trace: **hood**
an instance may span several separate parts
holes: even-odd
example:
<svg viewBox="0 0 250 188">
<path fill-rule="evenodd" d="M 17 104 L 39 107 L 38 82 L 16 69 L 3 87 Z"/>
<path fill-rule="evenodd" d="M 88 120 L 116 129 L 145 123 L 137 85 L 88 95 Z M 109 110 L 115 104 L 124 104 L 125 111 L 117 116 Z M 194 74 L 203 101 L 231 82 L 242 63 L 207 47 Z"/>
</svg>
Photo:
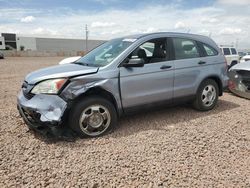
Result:
<svg viewBox="0 0 250 188">
<path fill-rule="evenodd" d="M 250 55 L 246 55 L 241 58 L 243 59 L 250 59 Z"/>
<path fill-rule="evenodd" d="M 58 65 L 42 69 L 35 71 L 27 75 L 25 79 L 28 83 L 29 84 L 34 84 L 43 80 L 51 79 L 56 78 L 60 78 L 71 77 L 81 75 L 97 73 L 98 71 L 98 67 L 91 67 L 75 64 L 67 64 L 63 65 Z"/>
<path fill-rule="evenodd" d="M 231 70 L 243 70 L 250 71 L 250 61 L 246 61 L 246 62 L 239 63 L 230 68 L 229 72 Z"/>
</svg>

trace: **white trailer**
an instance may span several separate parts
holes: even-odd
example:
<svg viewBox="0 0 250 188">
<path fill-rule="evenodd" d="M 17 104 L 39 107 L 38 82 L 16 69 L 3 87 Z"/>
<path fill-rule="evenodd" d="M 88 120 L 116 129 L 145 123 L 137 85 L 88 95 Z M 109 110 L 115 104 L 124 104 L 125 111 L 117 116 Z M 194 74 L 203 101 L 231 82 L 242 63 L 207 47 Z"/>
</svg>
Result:
<svg viewBox="0 0 250 188">
<path fill-rule="evenodd" d="M 0 49 L 5 49 L 5 41 L 4 37 L 0 36 Z"/>
</svg>

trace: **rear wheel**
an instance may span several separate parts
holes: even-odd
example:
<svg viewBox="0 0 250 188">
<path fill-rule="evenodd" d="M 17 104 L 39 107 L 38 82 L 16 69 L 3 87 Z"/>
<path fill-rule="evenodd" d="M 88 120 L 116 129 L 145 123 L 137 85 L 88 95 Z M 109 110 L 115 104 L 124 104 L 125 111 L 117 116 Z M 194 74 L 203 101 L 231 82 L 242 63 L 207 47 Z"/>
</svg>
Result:
<svg viewBox="0 0 250 188">
<path fill-rule="evenodd" d="M 195 101 L 194 101 L 193 105 L 195 108 L 196 109 L 202 111 L 207 111 L 213 109 L 217 103 L 218 99 L 218 97 L 219 89 L 217 84 L 214 80 L 210 79 L 206 79 L 208 80 L 203 81 L 200 86 L 197 92 Z"/>
<path fill-rule="evenodd" d="M 107 100 L 99 97 L 87 97 L 75 105 L 70 113 L 69 126 L 75 131 L 82 137 L 95 137 L 100 136 L 112 130 L 117 123 L 117 115 L 116 110 L 113 104 Z"/>
</svg>

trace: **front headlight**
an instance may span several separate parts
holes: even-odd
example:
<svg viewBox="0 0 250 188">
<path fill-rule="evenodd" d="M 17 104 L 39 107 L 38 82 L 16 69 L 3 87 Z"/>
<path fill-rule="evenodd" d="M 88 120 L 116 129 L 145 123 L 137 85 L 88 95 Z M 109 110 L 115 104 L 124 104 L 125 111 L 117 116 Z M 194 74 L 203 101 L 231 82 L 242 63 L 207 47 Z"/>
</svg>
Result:
<svg viewBox="0 0 250 188">
<path fill-rule="evenodd" d="M 68 80 L 66 79 L 53 79 L 49 80 L 43 81 L 37 84 L 31 91 L 32 94 L 57 94 L 62 87 L 65 83 Z"/>
</svg>

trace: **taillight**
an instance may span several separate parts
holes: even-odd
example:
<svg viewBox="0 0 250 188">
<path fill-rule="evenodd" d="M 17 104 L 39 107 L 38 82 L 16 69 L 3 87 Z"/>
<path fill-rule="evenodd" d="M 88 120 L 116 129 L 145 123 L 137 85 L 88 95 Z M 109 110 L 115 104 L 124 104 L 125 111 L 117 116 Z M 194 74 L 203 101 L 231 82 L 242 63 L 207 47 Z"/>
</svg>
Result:
<svg viewBox="0 0 250 188">
<path fill-rule="evenodd" d="M 228 70 L 228 66 L 226 57 L 224 56 L 225 69 L 226 73 Z"/>
<path fill-rule="evenodd" d="M 231 89 L 235 89 L 236 87 L 236 85 L 233 81 L 229 80 L 228 83 L 228 88 Z"/>
</svg>

